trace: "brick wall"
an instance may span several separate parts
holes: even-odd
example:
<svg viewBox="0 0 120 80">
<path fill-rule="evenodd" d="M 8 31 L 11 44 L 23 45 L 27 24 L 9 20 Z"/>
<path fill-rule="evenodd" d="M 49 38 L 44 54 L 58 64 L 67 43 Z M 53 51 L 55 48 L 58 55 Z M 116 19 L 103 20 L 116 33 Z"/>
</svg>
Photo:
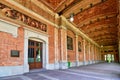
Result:
<svg viewBox="0 0 120 80">
<path fill-rule="evenodd" d="M 55 52 L 54 47 L 54 27 L 50 25 L 48 25 L 48 29 L 49 41 L 48 48 L 49 46 L 49 55 L 48 53 L 49 57 L 49 63 L 54 63 L 55 57 L 55 55 L 54 50 Z"/>
<path fill-rule="evenodd" d="M 24 60 L 24 53 L 23 55 L 24 47 L 24 31 L 22 27 L 19 27 L 18 30 L 18 36 L 16 38 L 12 36 L 12 35 L 5 32 L 0 32 L 0 66 L 15 66 L 22 65 Z M 11 50 L 17 50 L 21 52 L 19 54 L 21 55 L 18 57 L 11 57 Z"/>
<path fill-rule="evenodd" d="M 67 34 L 66 29 L 61 28 L 58 30 L 58 34 L 59 38 L 58 36 L 58 41 L 59 47 L 58 45 L 59 57 L 59 61 L 66 61 L 67 59 Z"/>
<path fill-rule="evenodd" d="M 73 40 L 73 50 L 67 50 L 67 51 L 68 57 L 69 55 L 68 61 L 74 62 L 76 59 L 75 46 L 75 35 L 72 31 L 68 30 L 67 32 L 67 36 L 71 37 Z"/>
<path fill-rule="evenodd" d="M 90 49 L 90 60 L 93 60 L 93 46 L 91 44 Z"/>
<path fill-rule="evenodd" d="M 81 52 L 79 52 L 79 61 L 84 61 L 84 54 L 83 43 L 82 39 L 79 35 L 78 40 L 79 41 L 81 42 Z"/>
<path fill-rule="evenodd" d="M 89 45 L 87 41 L 86 41 L 85 45 L 85 49 L 86 61 L 90 60 L 89 59 Z"/>
</svg>

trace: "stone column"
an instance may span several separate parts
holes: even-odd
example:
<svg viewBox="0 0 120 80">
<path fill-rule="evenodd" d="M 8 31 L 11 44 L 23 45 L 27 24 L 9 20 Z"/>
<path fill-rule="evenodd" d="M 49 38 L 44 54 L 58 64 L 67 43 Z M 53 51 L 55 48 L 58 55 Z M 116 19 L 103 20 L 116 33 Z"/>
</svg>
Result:
<svg viewBox="0 0 120 80">
<path fill-rule="evenodd" d="M 85 45 L 85 39 L 83 39 L 83 48 L 84 52 L 83 50 L 84 56 L 84 63 L 82 64 L 86 65 L 86 56 Z"/>
<path fill-rule="evenodd" d="M 78 46 L 78 35 L 76 33 L 75 40 L 76 38 L 75 42 L 76 48 L 75 46 L 76 58 L 76 66 L 79 66 L 79 59 Z"/>
</svg>

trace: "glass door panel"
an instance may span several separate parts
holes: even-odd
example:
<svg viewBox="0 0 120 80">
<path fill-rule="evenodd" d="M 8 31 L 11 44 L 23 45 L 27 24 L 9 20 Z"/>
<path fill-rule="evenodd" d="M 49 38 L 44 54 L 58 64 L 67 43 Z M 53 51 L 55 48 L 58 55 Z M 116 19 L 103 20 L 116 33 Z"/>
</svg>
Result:
<svg viewBox="0 0 120 80">
<path fill-rule="evenodd" d="M 37 48 L 36 53 L 36 62 L 41 62 L 41 52 L 39 48 Z"/>
<path fill-rule="evenodd" d="M 34 48 L 29 48 L 28 51 L 28 62 L 30 63 L 34 62 Z"/>
<path fill-rule="evenodd" d="M 31 40 L 29 40 L 28 45 L 29 45 L 28 48 L 28 61 L 30 69 L 41 68 L 42 68 L 42 43 L 40 42 L 35 41 Z"/>
</svg>

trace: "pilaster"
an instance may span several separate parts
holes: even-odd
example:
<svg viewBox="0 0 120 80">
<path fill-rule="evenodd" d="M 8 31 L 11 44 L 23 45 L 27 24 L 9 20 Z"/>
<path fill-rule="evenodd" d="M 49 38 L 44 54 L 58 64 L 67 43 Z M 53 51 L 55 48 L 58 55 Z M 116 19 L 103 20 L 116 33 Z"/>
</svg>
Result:
<svg viewBox="0 0 120 80">
<path fill-rule="evenodd" d="M 85 47 L 86 43 L 84 42 L 86 42 L 84 38 L 83 41 L 83 48 L 84 52 L 83 50 L 84 56 L 84 65 L 86 65 L 86 48 Z"/>
<path fill-rule="evenodd" d="M 95 45 L 93 45 L 92 50 L 93 54 L 92 52 L 93 58 L 92 59 L 94 64 L 95 60 L 94 56 L 95 52 Z"/>
<path fill-rule="evenodd" d="M 89 60 L 89 65 L 91 61 L 90 55 L 91 56 L 90 48 L 91 46 L 89 41 L 88 45 L 89 47 L 88 48 Z"/>
<path fill-rule="evenodd" d="M 118 9 L 119 8 L 118 21 L 119 21 L 118 24 L 119 24 L 118 27 L 118 48 L 119 60 L 119 64 L 120 62 L 120 0 L 119 0 L 119 4 L 118 7 L 119 5 Z"/>
<path fill-rule="evenodd" d="M 76 48 L 75 46 L 76 58 L 76 66 L 79 66 L 79 59 L 78 46 L 78 35 L 76 33 L 75 39 L 76 43 L 75 41 Z"/>
<path fill-rule="evenodd" d="M 55 31 L 54 38 L 55 41 L 54 42 L 55 50 L 54 48 L 55 56 L 55 69 L 59 69 L 59 61 L 58 63 L 59 59 L 59 52 L 58 47 L 59 43 L 58 42 L 58 30 L 59 28 L 58 27 L 54 27 L 54 33 Z M 59 16 L 57 13 L 55 16 L 55 24 L 57 24 L 58 26 L 58 22 Z M 56 26 L 57 25 L 55 25 L 55 26 Z"/>
<path fill-rule="evenodd" d="M 120 40 L 119 40 L 118 44 L 119 48 L 118 46 L 119 56 L 119 64 L 120 62 Z"/>
<path fill-rule="evenodd" d="M 94 61 L 96 64 L 96 46 L 94 46 Z"/>
<path fill-rule="evenodd" d="M 67 28 L 65 26 L 66 23 L 62 17 L 61 18 L 61 24 L 59 30 L 59 34 L 58 32 L 59 36 L 59 46 L 60 52 L 59 50 L 60 54 L 60 67 L 59 65 L 60 69 L 67 69 L 68 68 L 67 59 L 67 43 L 66 45 L 67 41 Z"/>
</svg>

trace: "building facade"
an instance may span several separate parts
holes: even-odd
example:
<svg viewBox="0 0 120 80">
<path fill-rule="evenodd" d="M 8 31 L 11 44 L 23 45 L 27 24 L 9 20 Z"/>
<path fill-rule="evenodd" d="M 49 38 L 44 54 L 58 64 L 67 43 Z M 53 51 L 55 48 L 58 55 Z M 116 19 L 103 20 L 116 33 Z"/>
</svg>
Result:
<svg viewBox="0 0 120 80">
<path fill-rule="evenodd" d="M 5 1 L 0 1 L 0 50 L 0 77 L 21 74 L 28 72 L 33 69 L 51 69 L 49 70 L 58 69 L 66 69 L 70 67 L 85 65 L 97 63 L 105 60 L 103 52 L 100 46 L 80 30 L 76 28 L 74 24 L 70 23 L 65 17 L 54 12 L 49 10 L 48 8 L 41 3 L 39 3 L 40 5 L 34 3 L 34 1 L 32 0 L 31 5 L 29 5 L 29 2 L 24 3 L 24 4 L 18 0 L 17 1 L 13 0 L 3 0 Z M 114 59 L 118 60 L 117 57 Z"/>
</svg>

